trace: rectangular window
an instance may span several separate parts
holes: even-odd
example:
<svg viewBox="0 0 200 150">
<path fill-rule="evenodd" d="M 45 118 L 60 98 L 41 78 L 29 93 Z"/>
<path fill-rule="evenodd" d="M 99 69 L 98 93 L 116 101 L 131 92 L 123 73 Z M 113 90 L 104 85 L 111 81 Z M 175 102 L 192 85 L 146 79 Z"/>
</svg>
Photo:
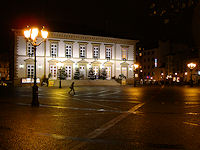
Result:
<svg viewBox="0 0 200 150">
<path fill-rule="evenodd" d="M 99 67 L 97 66 L 93 66 L 94 74 L 98 79 L 99 71 Z"/>
<path fill-rule="evenodd" d="M 99 47 L 98 46 L 94 46 L 93 49 L 93 58 L 99 58 Z"/>
<path fill-rule="evenodd" d="M 112 49 L 111 47 L 106 47 L 106 59 L 111 59 L 111 55 Z"/>
<path fill-rule="evenodd" d="M 27 64 L 27 77 L 29 78 L 33 78 L 34 74 L 34 65 L 32 64 Z"/>
<path fill-rule="evenodd" d="M 128 58 L 128 48 L 124 47 L 122 47 L 121 55 L 123 60 L 127 60 Z"/>
<path fill-rule="evenodd" d="M 51 56 L 53 57 L 57 57 L 58 43 L 51 43 Z"/>
<path fill-rule="evenodd" d="M 155 67 L 157 67 L 157 59 L 155 59 Z"/>
<path fill-rule="evenodd" d="M 72 56 L 72 45 L 68 44 L 67 43 L 65 48 L 66 50 L 66 56 L 67 58 L 71 58 Z"/>
<path fill-rule="evenodd" d="M 86 71 L 85 66 L 79 66 L 80 76 L 84 79 L 86 76 Z"/>
<path fill-rule="evenodd" d="M 29 57 L 33 57 L 34 55 L 34 46 L 30 43 L 28 41 L 27 46 L 27 54 Z"/>
<path fill-rule="evenodd" d="M 127 67 L 122 67 L 121 73 L 127 78 Z"/>
<path fill-rule="evenodd" d="M 55 65 L 50 65 L 50 71 L 52 80 L 53 79 L 57 79 L 57 66 Z"/>
<path fill-rule="evenodd" d="M 68 81 L 69 80 L 72 79 L 72 67 L 70 66 L 66 66 L 65 68 L 65 72 L 67 76 Z"/>
<path fill-rule="evenodd" d="M 86 45 L 80 45 L 80 58 L 85 58 L 86 56 Z"/>
</svg>

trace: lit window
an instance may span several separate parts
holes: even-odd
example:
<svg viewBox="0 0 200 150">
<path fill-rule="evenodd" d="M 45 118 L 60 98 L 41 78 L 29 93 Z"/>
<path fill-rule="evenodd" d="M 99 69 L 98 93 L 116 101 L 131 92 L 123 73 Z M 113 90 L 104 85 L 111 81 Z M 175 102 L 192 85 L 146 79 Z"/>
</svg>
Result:
<svg viewBox="0 0 200 150">
<path fill-rule="evenodd" d="M 122 58 L 123 60 L 127 60 L 128 56 L 128 48 L 123 47 L 122 50 Z"/>
<path fill-rule="evenodd" d="M 27 55 L 30 57 L 34 55 L 34 47 L 31 43 L 27 43 Z"/>
<path fill-rule="evenodd" d="M 57 77 L 57 66 L 55 65 L 50 65 L 50 68 L 51 78 L 56 79 Z"/>
<path fill-rule="evenodd" d="M 58 43 L 51 43 L 51 56 L 53 57 L 57 57 Z"/>
<path fill-rule="evenodd" d="M 111 55 L 112 49 L 111 47 L 106 47 L 106 59 L 111 59 Z"/>
<path fill-rule="evenodd" d="M 93 53 L 93 57 L 95 58 L 99 58 L 99 47 L 98 46 L 94 46 L 93 49 L 94 50 Z"/>
<path fill-rule="evenodd" d="M 86 56 L 86 45 L 80 45 L 80 58 L 85 58 Z"/>
<path fill-rule="evenodd" d="M 34 65 L 32 64 L 27 64 L 27 77 L 29 78 L 33 78 L 34 72 Z"/>
<path fill-rule="evenodd" d="M 71 58 L 72 56 L 72 45 L 68 44 L 66 44 L 66 56 L 67 58 Z"/>
<path fill-rule="evenodd" d="M 67 76 L 67 79 L 72 79 L 72 67 L 70 66 L 66 66 L 65 68 L 65 72 Z"/>
<path fill-rule="evenodd" d="M 157 67 L 157 59 L 155 59 L 155 67 Z"/>
<path fill-rule="evenodd" d="M 98 77 L 99 73 L 99 67 L 98 66 L 93 66 L 94 74 L 94 75 Z"/>
</svg>

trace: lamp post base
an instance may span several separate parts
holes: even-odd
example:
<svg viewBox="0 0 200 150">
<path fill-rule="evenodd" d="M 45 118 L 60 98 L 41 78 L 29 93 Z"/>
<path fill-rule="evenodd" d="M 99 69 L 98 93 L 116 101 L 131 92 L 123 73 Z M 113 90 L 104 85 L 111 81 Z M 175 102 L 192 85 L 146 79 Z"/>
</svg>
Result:
<svg viewBox="0 0 200 150">
<path fill-rule="evenodd" d="M 61 88 L 61 79 L 59 82 L 59 88 Z"/>
<path fill-rule="evenodd" d="M 193 80 L 191 80 L 190 86 L 193 87 Z"/>
<path fill-rule="evenodd" d="M 35 84 L 32 88 L 32 105 L 31 103 L 32 107 L 39 107 L 38 94 L 38 86 L 36 85 Z"/>
</svg>

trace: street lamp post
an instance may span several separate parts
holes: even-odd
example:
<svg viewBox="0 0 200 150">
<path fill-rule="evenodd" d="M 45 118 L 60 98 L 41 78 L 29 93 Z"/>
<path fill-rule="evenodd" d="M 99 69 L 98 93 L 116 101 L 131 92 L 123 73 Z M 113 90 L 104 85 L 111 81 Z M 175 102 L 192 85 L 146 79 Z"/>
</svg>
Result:
<svg viewBox="0 0 200 150">
<path fill-rule="evenodd" d="M 57 63 L 56 65 L 58 66 L 59 70 L 59 88 L 61 88 L 61 72 L 63 65 L 63 63 Z"/>
<path fill-rule="evenodd" d="M 191 87 L 193 86 L 192 73 L 193 69 L 197 66 L 196 65 L 195 63 L 190 63 L 186 65 L 189 67 L 187 68 L 189 68 L 191 73 L 190 77 Z"/>
<path fill-rule="evenodd" d="M 38 37 L 39 32 L 38 28 L 34 28 L 30 29 L 28 26 L 28 28 L 24 30 L 24 35 L 28 42 L 29 42 L 33 45 L 34 53 L 34 84 L 32 88 L 32 107 L 39 107 L 38 94 L 38 88 L 36 80 L 37 80 L 36 73 L 36 52 L 37 46 L 38 46 L 43 42 L 45 41 L 48 35 L 48 32 L 43 28 L 40 33 L 43 39 L 40 43 L 37 44 L 36 38 Z"/>
<path fill-rule="evenodd" d="M 134 77 L 134 87 L 136 87 L 136 78 L 135 80 L 136 76 L 135 78 L 135 72 L 139 66 L 138 64 L 134 64 L 133 66 L 133 70 L 134 74 L 133 73 Z"/>
</svg>

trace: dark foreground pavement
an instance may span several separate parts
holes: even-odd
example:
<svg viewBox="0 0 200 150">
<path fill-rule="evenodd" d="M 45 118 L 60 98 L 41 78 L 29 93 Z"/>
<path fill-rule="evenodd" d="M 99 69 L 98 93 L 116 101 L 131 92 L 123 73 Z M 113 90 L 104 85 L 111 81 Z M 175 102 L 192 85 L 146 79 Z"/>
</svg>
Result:
<svg viewBox="0 0 200 150">
<path fill-rule="evenodd" d="M 200 150 L 200 89 L 187 87 L 141 88 L 114 86 L 110 87 L 77 87 L 75 96 L 68 95 L 66 89 L 50 88 L 39 88 L 39 100 L 41 104 L 39 108 L 33 108 L 30 106 L 31 98 L 31 88 L 18 88 L 14 90 L 7 89 L 1 89 L 0 108 L 0 149 L 11 150 L 34 149 L 53 150 L 55 149 L 62 150 L 131 150 L 139 149 L 152 150 L 171 149 Z"/>
</svg>

